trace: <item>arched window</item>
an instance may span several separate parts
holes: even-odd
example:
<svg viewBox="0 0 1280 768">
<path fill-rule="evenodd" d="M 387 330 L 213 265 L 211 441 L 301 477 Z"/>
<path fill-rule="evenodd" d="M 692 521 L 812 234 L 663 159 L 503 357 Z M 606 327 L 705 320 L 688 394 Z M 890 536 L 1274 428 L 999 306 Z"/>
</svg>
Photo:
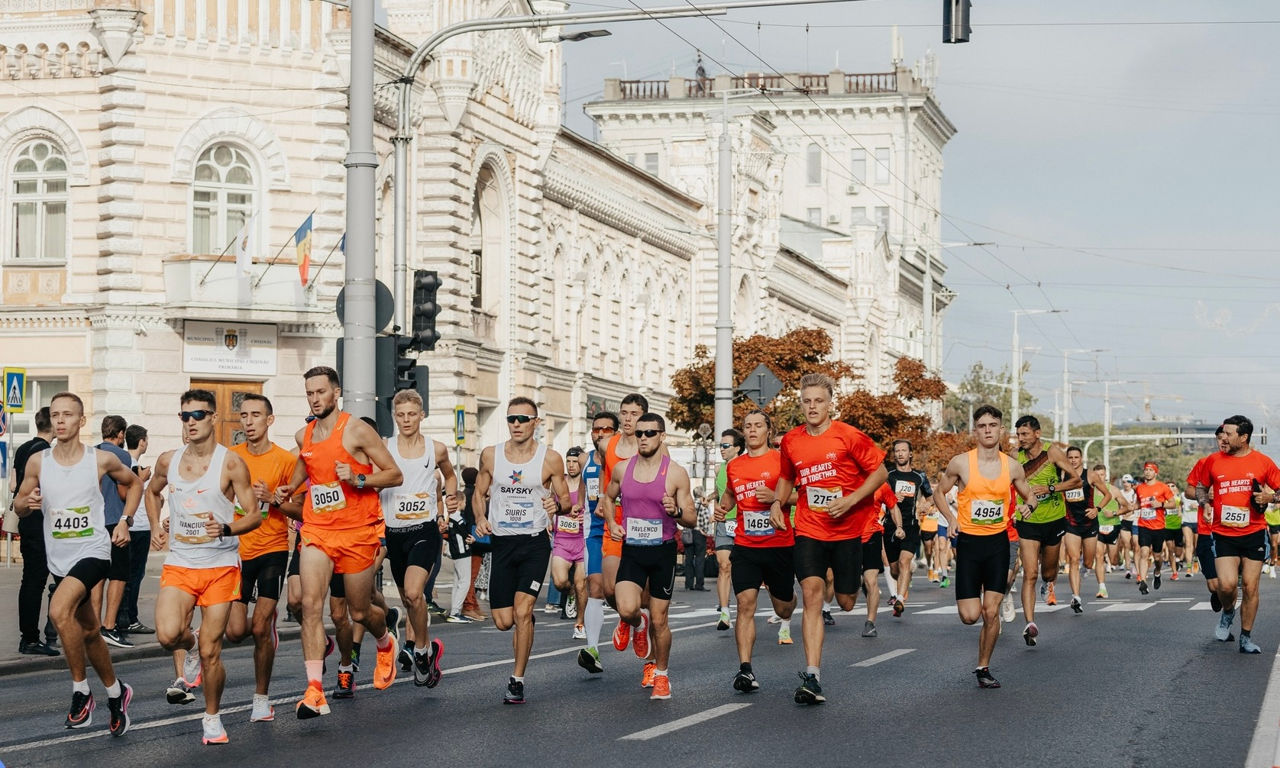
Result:
<svg viewBox="0 0 1280 768">
<path fill-rule="evenodd" d="M 48 140 L 38 139 L 27 143 L 19 149 L 12 167 L 12 190 L 13 258 L 19 260 L 37 260 L 60 261 L 66 259 L 66 234 L 68 187 L 67 161 L 61 149 Z"/>
<path fill-rule="evenodd" d="M 207 148 L 198 159 L 194 171 L 191 204 L 191 251 L 196 254 L 218 254 L 224 251 L 253 212 L 257 196 L 252 162 L 246 153 L 234 145 L 220 142 Z"/>
</svg>

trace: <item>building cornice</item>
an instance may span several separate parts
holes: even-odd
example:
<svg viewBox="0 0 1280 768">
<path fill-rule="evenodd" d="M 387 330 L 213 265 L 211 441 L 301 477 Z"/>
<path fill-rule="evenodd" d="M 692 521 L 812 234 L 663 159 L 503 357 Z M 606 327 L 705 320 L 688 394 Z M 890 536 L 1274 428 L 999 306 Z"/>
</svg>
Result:
<svg viewBox="0 0 1280 768">
<path fill-rule="evenodd" d="M 555 163 L 553 158 L 543 173 L 543 194 L 546 199 L 579 211 L 627 234 L 638 237 L 645 242 L 686 260 L 693 258 L 697 246 L 691 237 L 677 230 L 688 225 L 683 222 L 651 207 L 638 205 L 632 200 Z"/>
</svg>

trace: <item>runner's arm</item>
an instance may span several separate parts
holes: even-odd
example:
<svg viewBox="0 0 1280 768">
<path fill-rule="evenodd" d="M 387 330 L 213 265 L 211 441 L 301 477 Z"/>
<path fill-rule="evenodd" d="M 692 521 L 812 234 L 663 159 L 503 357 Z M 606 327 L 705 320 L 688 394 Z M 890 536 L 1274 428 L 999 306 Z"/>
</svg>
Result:
<svg viewBox="0 0 1280 768">
<path fill-rule="evenodd" d="M 723 522 L 726 518 L 727 512 L 733 508 L 736 500 L 732 491 L 727 485 L 725 490 L 718 500 L 713 515 L 714 522 Z"/>
<path fill-rule="evenodd" d="M 257 500 L 252 487 L 249 471 L 243 459 L 236 454 L 228 452 L 225 466 L 228 474 L 229 483 L 238 503 L 245 513 L 232 521 L 228 528 L 231 535 L 238 536 L 258 528 L 262 521 L 262 514 L 256 514 L 258 507 Z M 219 533 L 220 537 L 227 529 L 221 529 Z"/>
<path fill-rule="evenodd" d="M 564 461 L 561 455 L 556 451 L 548 449 L 544 461 L 545 482 L 551 493 L 544 501 L 549 500 L 554 506 L 547 509 L 548 513 L 557 514 L 570 511 L 572 506 L 571 497 L 565 475 Z"/>
<path fill-rule="evenodd" d="M 673 516 L 678 522 L 689 528 L 697 524 L 697 513 L 691 491 L 690 479 L 686 470 L 681 466 L 672 463 L 673 470 L 670 474 L 674 487 L 674 500 L 679 514 Z"/>
<path fill-rule="evenodd" d="M 597 505 L 597 511 L 605 521 L 610 535 L 615 541 L 621 541 L 623 536 L 621 527 L 616 523 L 616 507 L 615 500 L 620 492 L 620 482 L 625 470 L 629 465 L 631 458 L 623 460 L 616 465 L 614 470 L 611 474 L 610 483 L 603 491 Z"/>
<path fill-rule="evenodd" d="M 1060 471 L 1065 479 L 1055 484 L 1055 490 L 1060 491 L 1071 490 L 1081 488 L 1086 484 L 1081 475 L 1077 475 L 1071 467 L 1063 450 L 1058 445 L 1054 444 L 1048 450 L 1050 459 Z"/>
<path fill-rule="evenodd" d="M 958 530 L 957 514 L 952 510 L 948 495 L 952 488 L 957 486 L 961 481 L 961 460 L 964 454 L 953 458 L 941 474 L 932 498 L 936 509 L 942 511 L 947 521 L 947 527 L 954 532 Z M 937 503 L 939 496 L 943 501 L 942 505 Z"/>
<path fill-rule="evenodd" d="M 494 450 L 492 446 L 483 449 L 477 473 L 475 488 L 473 493 L 472 506 L 475 522 L 476 536 L 481 537 L 487 536 L 492 530 L 487 519 L 487 499 L 492 480 L 492 467 L 494 459 Z"/>
<path fill-rule="evenodd" d="M 141 480 L 113 454 L 105 451 L 99 451 L 98 460 L 100 472 L 110 477 L 117 485 L 117 491 L 123 491 L 125 503 L 120 521 L 115 525 L 111 533 L 112 545 L 121 546 L 127 545 L 130 539 L 129 530 L 130 522 L 141 500 L 143 491 Z"/>
<path fill-rule="evenodd" d="M 33 511 L 40 508 L 39 479 L 41 460 L 41 453 L 35 453 L 27 460 L 26 471 L 22 484 L 15 493 L 13 500 L 13 508 L 18 517 L 25 517 Z"/>
<path fill-rule="evenodd" d="M 1031 487 L 1027 481 L 1024 469 L 1018 461 L 1010 460 L 1010 476 L 1013 486 L 1025 501 L 1027 510 L 1021 519 L 1026 520 L 1038 505 Z"/>
<path fill-rule="evenodd" d="M 151 530 L 152 549 L 162 549 L 166 538 L 166 532 L 160 522 L 160 516 L 163 503 L 163 491 L 167 484 L 168 468 L 173 455 L 173 451 L 167 451 L 158 458 L 152 478 L 147 487 L 143 499 Z"/>
<path fill-rule="evenodd" d="M 461 505 L 461 497 L 458 490 L 458 479 L 456 471 L 449 457 L 448 448 L 441 442 L 433 440 L 437 466 L 442 475 L 444 481 L 445 507 L 448 514 L 454 513 Z"/>
<path fill-rule="evenodd" d="M 385 443 L 373 427 L 362 421 L 351 419 L 348 423 L 348 433 L 354 425 L 354 435 L 357 447 L 363 451 L 374 468 L 374 472 L 366 477 L 364 487 L 379 489 L 395 487 L 403 484 L 403 474 L 387 448 Z"/>
</svg>

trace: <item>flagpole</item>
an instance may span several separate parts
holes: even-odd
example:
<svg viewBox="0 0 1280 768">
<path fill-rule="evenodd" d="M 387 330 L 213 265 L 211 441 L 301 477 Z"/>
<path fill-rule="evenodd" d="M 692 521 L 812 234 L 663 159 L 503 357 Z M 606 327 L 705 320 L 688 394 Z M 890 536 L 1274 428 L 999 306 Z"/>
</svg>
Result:
<svg viewBox="0 0 1280 768">
<path fill-rule="evenodd" d="M 203 286 L 215 265 L 219 263 L 222 257 L 226 255 L 226 254 L 234 244 L 240 235 L 239 230 L 232 238 L 202 277 L 198 284 Z"/>
<path fill-rule="evenodd" d="M 320 273 L 327 264 L 333 252 L 337 250 L 338 246 L 342 241 L 340 237 L 339 243 L 332 246 L 326 257 L 317 270 L 315 274 L 307 284 L 305 288 L 309 290 L 317 280 Z"/>
<path fill-rule="evenodd" d="M 266 273 L 276 262 L 280 254 L 287 248 L 289 243 L 287 241 L 277 252 L 273 258 L 254 283 L 253 286 L 255 288 L 260 284 Z M 304 223 L 314 215 L 318 209 L 315 209 L 304 218 Z M 290 242 L 293 242 L 297 229 L 290 238 Z"/>
</svg>

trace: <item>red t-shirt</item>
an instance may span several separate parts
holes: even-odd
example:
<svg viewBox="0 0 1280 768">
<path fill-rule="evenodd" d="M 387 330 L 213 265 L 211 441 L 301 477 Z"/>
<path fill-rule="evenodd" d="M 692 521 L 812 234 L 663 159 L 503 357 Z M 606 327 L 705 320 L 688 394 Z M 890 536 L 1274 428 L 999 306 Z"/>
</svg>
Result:
<svg viewBox="0 0 1280 768">
<path fill-rule="evenodd" d="M 1189 493 L 1194 493 L 1195 486 L 1203 486 L 1207 487 L 1211 485 L 1204 468 L 1209 457 L 1205 456 L 1198 460 L 1189 473 L 1186 481 Z M 1212 533 L 1213 517 L 1213 506 L 1201 504 L 1199 508 L 1200 519 L 1198 525 L 1199 530 L 1208 533 Z"/>
<path fill-rule="evenodd" d="M 1165 526 L 1165 510 L 1162 503 L 1174 498 L 1174 494 L 1167 484 L 1157 479 L 1149 483 L 1145 482 L 1137 484 L 1135 488 L 1140 509 L 1138 519 L 1139 527 L 1146 529 L 1156 529 L 1163 530 Z"/>
<path fill-rule="evenodd" d="M 1206 457 L 1203 470 L 1209 480 L 1213 493 L 1213 531 L 1214 535 L 1243 536 L 1257 532 L 1266 528 L 1265 515 L 1261 512 L 1253 510 L 1251 502 L 1255 482 L 1270 489 L 1280 489 L 1280 469 L 1270 458 L 1254 449 L 1248 455 L 1234 456 L 1222 452 Z"/>
<path fill-rule="evenodd" d="M 868 496 L 857 506 L 834 520 L 824 510 L 834 499 L 853 494 L 883 463 L 886 454 L 865 433 L 843 422 L 835 421 L 821 435 L 809 435 L 806 426 L 795 427 L 782 438 L 781 447 L 783 477 L 793 482 L 800 492 L 794 526 L 796 535 L 823 541 L 840 541 L 860 538 L 868 516 L 876 514 L 878 509 L 873 496 Z"/>
<path fill-rule="evenodd" d="M 790 527 L 784 531 L 777 530 L 769 522 L 769 505 L 761 503 L 756 497 L 755 490 L 761 486 L 774 490 L 781 475 L 781 453 L 772 449 L 760 456 L 741 455 L 730 460 L 726 466 L 727 488 L 733 493 L 738 511 L 738 522 L 735 535 L 735 545 L 756 548 L 794 546 L 794 530 Z"/>
<path fill-rule="evenodd" d="M 890 521 L 889 510 L 898 504 L 898 500 L 891 487 L 886 483 L 876 490 L 873 496 L 875 507 L 875 513 L 869 517 L 867 523 L 861 535 L 861 540 L 866 543 L 875 533 L 883 533 L 885 529 L 885 522 Z"/>
</svg>

